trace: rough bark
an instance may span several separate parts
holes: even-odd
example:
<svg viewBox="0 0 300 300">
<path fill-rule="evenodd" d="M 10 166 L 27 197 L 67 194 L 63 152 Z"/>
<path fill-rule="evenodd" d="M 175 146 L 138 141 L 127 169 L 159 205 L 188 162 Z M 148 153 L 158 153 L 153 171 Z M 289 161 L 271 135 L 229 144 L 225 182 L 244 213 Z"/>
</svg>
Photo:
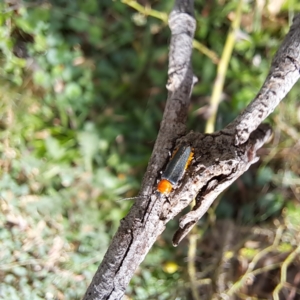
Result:
<svg viewBox="0 0 300 300">
<path fill-rule="evenodd" d="M 259 125 L 269 115 L 288 92 L 299 77 L 300 53 L 299 45 L 300 41 L 300 14 L 296 17 L 289 33 L 275 56 L 268 76 L 261 90 L 253 101 L 239 117 L 221 131 L 213 134 L 204 134 L 192 132 L 186 133 L 186 121 L 190 95 L 194 84 L 196 80 L 191 67 L 192 41 L 196 24 L 193 15 L 193 0 L 177 0 L 169 18 L 169 24 L 172 34 L 170 47 L 169 62 L 168 98 L 161 126 L 153 152 L 144 177 L 140 193 L 140 198 L 135 202 L 127 216 L 123 219 L 115 236 L 84 297 L 85 300 L 116 299 L 121 299 L 129 282 L 135 271 L 164 229 L 167 222 L 179 213 L 196 197 L 196 204 L 193 209 L 180 219 L 179 228 L 173 237 L 173 244 L 177 245 L 204 214 L 218 195 L 258 160 L 255 152 L 270 138 L 271 130 L 268 125 Z M 156 183 L 168 159 L 168 154 L 175 146 L 182 144 L 189 144 L 195 149 L 194 161 L 187 171 L 179 187 L 173 190 L 169 196 L 160 195 L 156 190 Z"/>
</svg>

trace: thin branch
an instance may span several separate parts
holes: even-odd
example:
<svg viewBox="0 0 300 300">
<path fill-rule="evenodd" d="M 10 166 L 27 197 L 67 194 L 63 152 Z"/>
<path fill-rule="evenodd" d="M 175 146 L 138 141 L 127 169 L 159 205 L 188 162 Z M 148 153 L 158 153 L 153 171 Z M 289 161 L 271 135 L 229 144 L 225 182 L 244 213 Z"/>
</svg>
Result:
<svg viewBox="0 0 300 300">
<path fill-rule="evenodd" d="M 148 6 L 143 6 L 136 1 L 134 0 L 121 0 L 121 2 L 133 8 L 140 13 L 146 16 L 149 16 L 154 17 L 163 21 L 163 23 L 167 24 L 168 20 L 168 16 L 166 13 L 155 10 Z M 193 42 L 193 48 L 198 50 L 198 51 L 202 53 L 212 60 L 213 63 L 217 64 L 219 61 L 218 55 L 214 52 L 198 41 L 194 39 Z"/>
<path fill-rule="evenodd" d="M 249 136 L 269 114 L 273 112 L 276 107 L 279 103 L 286 95 L 298 80 L 300 76 L 300 15 L 297 15 L 294 19 L 291 27 L 282 44 L 276 54 L 271 65 L 270 71 L 262 87 L 254 100 L 249 105 L 242 114 L 241 114 L 230 124 L 222 132 L 227 132 L 233 130 L 235 131 L 235 145 L 243 144 L 248 140 Z"/>
<path fill-rule="evenodd" d="M 211 61 L 215 64 L 219 63 L 220 60 L 217 54 L 195 39 L 193 41 L 193 48 L 197 50 L 201 53 L 202 53 L 207 56 L 207 57 L 211 59 Z"/>
<path fill-rule="evenodd" d="M 284 286 L 287 282 L 287 269 L 290 264 L 294 261 L 297 255 L 299 255 L 300 251 L 300 245 L 298 245 L 295 250 L 291 252 L 289 256 L 286 258 L 282 264 L 281 269 L 281 274 L 280 281 L 274 290 L 273 293 L 274 300 L 279 300 L 279 293 L 280 291 Z"/>
<path fill-rule="evenodd" d="M 196 269 L 195 265 L 195 261 L 197 246 L 197 242 L 198 236 L 197 232 L 192 232 L 189 236 L 189 240 L 188 259 L 188 264 L 187 269 L 189 276 L 190 284 L 193 297 L 194 300 L 199 300 L 201 299 L 198 293 L 198 287 Z"/>
<path fill-rule="evenodd" d="M 221 58 L 218 64 L 217 75 L 214 83 L 212 95 L 210 101 L 210 106 L 209 110 L 210 116 L 206 124 L 205 132 L 210 133 L 214 132 L 215 123 L 217 114 L 218 107 L 220 102 L 221 96 L 223 89 L 226 75 L 229 63 L 235 43 L 237 35 L 237 32 L 240 26 L 242 12 L 242 8 L 243 0 L 239 0 L 235 13 L 235 16 L 228 34 L 226 41 Z"/>
<path fill-rule="evenodd" d="M 146 16 L 151 16 L 161 20 L 166 24 L 167 24 L 168 20 L 168 16 L 166 13 L 155 10 L 148 6 L 143 6 L 136 1 L 134 0 L 121 0 L 121 2 L 133 8 L 142 14 L 143 14 Z"/>
<path fill-rule="evenodd" d="M 282 237 L 283 230 L 283 226 L 281 226 L 277 229 L 275 238 L 272 245 L 264 249 L 255 255 L 252 261 L 249 263 L 247 271 L 243 275 L 238 281 L 231 286 L 225 294 L 228 296 L 233 296 L 244 284 L 252 273 L 259 260 L 263 258 L 264 256 L 272 251 L 277 248 L 280 241 Z"/>
</svg>

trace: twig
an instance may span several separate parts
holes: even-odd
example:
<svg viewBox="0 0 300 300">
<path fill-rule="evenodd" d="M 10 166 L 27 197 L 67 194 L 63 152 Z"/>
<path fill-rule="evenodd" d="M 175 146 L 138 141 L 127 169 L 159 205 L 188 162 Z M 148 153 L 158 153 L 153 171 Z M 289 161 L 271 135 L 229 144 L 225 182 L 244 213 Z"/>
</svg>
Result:
<svg viewBox="0 0 300 300">
<path fill-rule="evenodd" d="M 148 6 L 143 6 L 138 3 L 134 0 L 121 0 L 121 2 L 133 8 L 142 14 L 146 16 L 151 16 L 161 20 L 162 20 L 166 25 L 168 20 L 168 16 L 166 13 L 157 11 Z M 215 64 L 219 62 L 219 59 L 216 53 L 208 48 L 204 45 L 198 41 L 194 39 L 193 42 L 193 47 L 211 59 L 214 64 L 215 62 Z"/>
<path fill-rule="evenodd" d="M 275 238 L 272 245 L 264 249 L 255 255 L 253 259 L 249 264 L 247 269 L 245 273 L 237 282 L 232 285 L 228 291 L 224 293 L 228 296 L 232 297 L 240 288 L 246 282 L 249 277 L 250 276 L 251 276 L 254 269 L 259 260 L 267 254 L 277 248 L 282 236 L 283 230 L 283 226 L 281 226 L 277 229 Z"/>
<path fill-rule="evenodd" d="M 276 54 L 272 62 L 270 71 L 263 85 L 255 99 L 250 103 L 243 113 L 239 115 L 236 119 L 223 130 L 223 133 L 234 130 L 235 132 L 235 145 L 239 145 L 244 143 L 248 140 L 249 136 L 269 114 L 273 112 L 276 107 L 279 103 L 286 95 L 298 80 L 300 76 L 299 72 L 300 68 L 300 15 L 298 14 L 294 19 L 291 27 L 282 44 Z"/>
<path fill-rule="evenodd" d="M 148 6 L 143 6 L 136 1 L 134 0 L 121 0 L 121 2 L 133 8 L 142 14 L 143 14 L 146 16 L 151 16 L 161 20 L 166 24 L 168 23 L 168 16 L 166 13 L 155 10 Z"/>
<path fill-rule="evenodd" d="M 300 245 L 298 245 L 294 251 L 286 258 L 282 264 L 281 269 L 281 274 L 280 281 L 277 285 L 273 292 L 273 296 L 274 300 L 279 300 L 279 293 L 280 291 L 284 286 L 287 280 L 287 269 L 289 265 L 293 262 L 296 257 L 300 252 Z"/>
<path fill-rule="evenodd" d="M 198 285 L 197 278 L 196 274 L 195 261 L 197 246 L 197 241 L 198 235 L 197 237 L 197 232 L 192 232 L 189 236 L 189 241 L 188 260 L 188 264 L 187 268 L 190 280 L 190 285 L 193 297 L 194 300 L 200 300 L 199 294 L 198 291 Z M 196 229 L 196 228 L 197 227 L 193 228 Z"/>
<path fill-rule="evenodd" d="M 210 133 L 214 132 L 215 123 L 216 119 L 217 112 L 221 97 L 224 85 L 226 73 L 227 73 L 228 66 L 232 53 L 236 39 L 237 31 L 239 28 L 241 20 L 243 0 L 239 0 L 236 10 L 234 19 L 232 23 L 231 28 L 228 34 L 222 55 L 222 56 L 218 65 L 217 73 L 210 102 L 210 106 L 209 110 L 210 116 L 206 124 L 205 132 Z"/>
<path fill-rule="evenodd" d="M 212 62 L 216 64 L 219 63 L 220 60 L 217 54 L 198 41 L 194 39 L 193 42 L 193 48 L 197 50 L 205 55 L 209 58 L 210 58 Z"/>
</svg>

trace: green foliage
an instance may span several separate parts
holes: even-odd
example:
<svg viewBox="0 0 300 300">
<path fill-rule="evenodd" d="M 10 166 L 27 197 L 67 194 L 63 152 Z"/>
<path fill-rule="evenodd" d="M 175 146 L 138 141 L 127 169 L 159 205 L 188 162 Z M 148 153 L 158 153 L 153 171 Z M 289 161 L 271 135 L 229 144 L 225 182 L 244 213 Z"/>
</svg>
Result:
<svg viewBox="0 0 300 300">
<path fill-rule="evenodd" d="M 167 95 L 166 89 L 169 30 L 160 20 L 141 15 L 119 1 L 74 1 L 54 0 L 47 3 L 24 3 L 15 8 L 7 3 L 0 3 L 0 92 L 2 96 L 0 107 L 0 195 L 1 199 L 0 230 L 0 276 L 0 299 L 80 299 L 98 266 L 120 221 L 126 214 L 131 204 L 114 200 L 136 195 L 158 131 Z M 281 114 L 270 120 L 282 135 L 272 147 L 259 170 L 255 169 L 245 174 L 238 183 L 232 186 L 222 199 L 215 213 L 220 218 L 238 218 L 239 222 L 252 225 L 264 224 L 280 215 L 283 209 L 286 224 L 296 230 L 298 209 L 294 203 L 292 190 L 299 184 L 299 161 L 292 148 L 296 136 L 290 133 L 299 131 L 297 96 L 297 89 L 280 108 Z M 259 30 L 248 29 L 253 25 L 248 18 L 253 8 L 250 2 L 244 6 L 244 37 L 237 41 L 226 77 L 226 84 L 217 122 L 218 128 L 222 128 L 236 116 L 256 94 L 266 75 L 271 57 L 278 46 L 288 27 L 286 14 L 278 24 L 265 16 L 266 24 L 254 24 Z M 169 231 L 148 256 L 127 291 L 135 299 L 190 299 L 186 275 L 185 247 L 180 248 L 176 258 L 173 249 L 166 247 L 165 240 L 170 241 Z M 201 0 L 195 1 L 198 26 L 195 38 L 221 56 L 230 23 L 229 15 L 235 8 L 235 0 L 212 6 Z M 198 114 L 198 110 L 210 95 L 216 72 L 216 65 L 201 53 L 195 52 L 193 58 L 194 70 L 199 79 L 193 93 L 189 126 L 194 130 L 204 130 L 205 114 Z M 155 1 L 152 7 L 163 12 L 170 12 L 173 1 Z M 291 238 L 282 243 L 281 252 L 290 251 L 294 242 Z M 247 259 L 259 251 L 245 248 Z M 165 267 L 171 259 L 175 271 Z M 203 237 L 208 233 L 202 228 Z"/>
</svg>

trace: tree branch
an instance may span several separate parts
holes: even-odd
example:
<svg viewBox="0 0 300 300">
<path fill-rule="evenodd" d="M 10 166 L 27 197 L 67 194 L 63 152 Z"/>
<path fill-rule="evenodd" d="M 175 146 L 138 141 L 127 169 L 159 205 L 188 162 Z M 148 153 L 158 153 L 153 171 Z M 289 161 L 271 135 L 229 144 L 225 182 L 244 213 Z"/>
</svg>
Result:
<svg viewBox="0 0 300 300">
<path fill-rule="evenodd" d="M 166 223 L 180 212 L 196 197 L 196 204 L 193 209 L 180 219 L 179 228 L 174 237 L 173 244 L 177 245 L 209 208 L 215 198 L 254 163 L 258 160 L 255 152 L 270 138 L 271 130 L 269 125 L 259 125 L 273 110 L 299 78 L 299 71 L 300 15 L 296 17 L 290 31 L 274 59 L 267 79 L 258 95 L 243 113 L 234 121 L 221 131 L 213 134 L 190 133 L 186 134 L 186 121 L 190 95 L 195 81 L 191 66 L 192 43 L 195 27 L 195 20 L 193 16 L 193 0 L 177 0 L 169 18 L 169 24 L 172 34 L 169 58 L 168 98 L 158 137 L 142 183 L 139 200 L 135 202 L 127 216 L 123 220 L 114 238 L 85 295 L 83 300 L 108 299 L 121 299 L 129 282 L 135 271 L 157 238 L 165 228 Z M 168 153 L 176 146 L 185 144 L 190 145 L 194 148 L 194 159 L 187 171 L 180 185 L 167 196 L 159 193 L 156 188 L 156 183 L 160 176 L 160 172 L 168 161 Z"/>
<path fill-rule="evenodd" d="M 165 227 L 166 221 L 160 219 L 165 198 L 156 192 L 156 181 L 168 158 L 168 153 L 173 149 L 178 138 L 186 134 L 186 122 L 190 96 L 195 79 L 193 75 L 191 66 L 192 42 L 196 25 L 193 15 L 193 0 L 177 0 L 169 17 L 169 24 L 172 34 L 170 46 L 169 61 L 168 97 L 160 129 L 149 164 L 142 183 L 139 200 L 135 202 L 127 216 L 123 219 L 117 232 L 83 299 L 87 300 L 106 299 L 121 299 L 130 280 L 139 265 Z"/>
<path fill-rule="evenodd" d="M 269 114 L 273 112 L 276 107 L 279 103 L 286 95 L 298 80 L 300 76 L 300 15 L 296 15 L 294 19 L 291 28 L 273 59 L 269 73 L 262 87 L 256 97 L 245 110 L 230 124 L 222 131 L 230 133 L 235 130 L 235 144 L 238 145 L 247 141 L 250 135 Z"/>
</svg>

